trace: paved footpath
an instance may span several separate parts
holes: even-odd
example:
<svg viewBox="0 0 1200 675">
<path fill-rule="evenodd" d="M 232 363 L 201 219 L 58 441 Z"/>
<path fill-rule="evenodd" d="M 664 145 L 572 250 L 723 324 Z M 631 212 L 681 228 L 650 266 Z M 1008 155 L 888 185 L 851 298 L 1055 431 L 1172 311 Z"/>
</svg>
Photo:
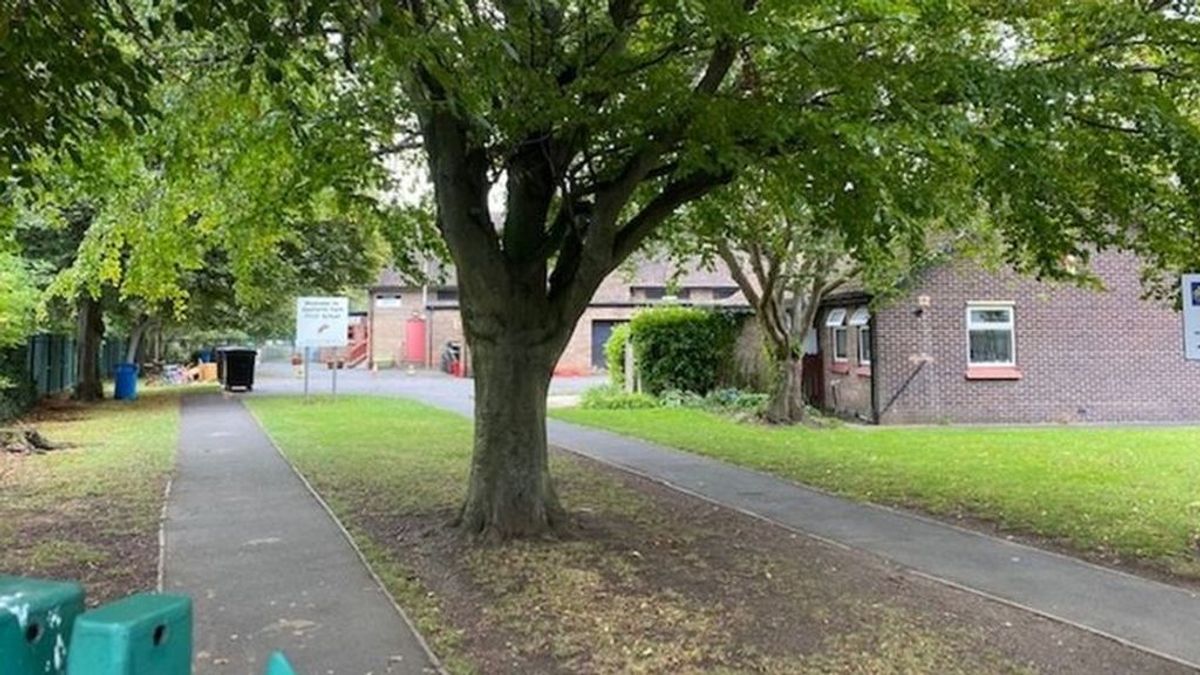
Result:
<svg viewBox="0 0 1200 675">
<path fill-rule="evenodd" d="M 282 648 L 298 671 L 310 675 L 373 675 L 437 672 L 417 636 L 375 582 L 339 528 L 282 457 L 241 402 L 214 394 L 184 398 L 177 473 L 167 507 L 164 590 L 189 593 L 195 601 L 196 674 L 261 675 L 269 652 Z"/>
</svg>

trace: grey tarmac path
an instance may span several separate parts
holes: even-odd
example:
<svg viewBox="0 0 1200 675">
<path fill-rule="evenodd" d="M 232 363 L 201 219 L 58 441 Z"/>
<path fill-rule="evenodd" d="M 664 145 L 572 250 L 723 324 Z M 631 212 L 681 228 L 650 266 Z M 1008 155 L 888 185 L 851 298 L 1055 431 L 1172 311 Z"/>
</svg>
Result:
<svg viewBox="0 0 1200 675">
<path fill-rule="evenodd" d="M 260 675 L 270 651 L 283 649 L 299 673 L 310 675 L 375 675 L 437 672 L 434 662 L 418 636 L 380 588 L 338 526 L 285 461 L 251 415 L 237 399 L 213 394 L 184 397 L 178 465 L 167 508 L 165 528 L 164 591 L 189 593 L 195 601 L 195 672 L 199 674 Z"/>
<path fill-rule="evenodd" d="M 1113 638 L 1117 641 L 1200 669 L 1200 593 L 1095 565 L 1084 561 L 892 509 L 857 503 L 753 470 L 601 430 L 549 420 L 548 439 L 554 445 L 830 543 L 865 551 L 895 562 L 918 574 Z M 467 415 L 473 410 L 471 382 L 434 374 L 392 373 L 349 373 L 338 382 L 343 391 L 407 397 Z M 589 381 L 555 380 L 550 390 L 573 393 Z M 295 385 L 281 378 L 267 381 L 267 389 L 282 393 L 295 390 Z"/>
</svg>

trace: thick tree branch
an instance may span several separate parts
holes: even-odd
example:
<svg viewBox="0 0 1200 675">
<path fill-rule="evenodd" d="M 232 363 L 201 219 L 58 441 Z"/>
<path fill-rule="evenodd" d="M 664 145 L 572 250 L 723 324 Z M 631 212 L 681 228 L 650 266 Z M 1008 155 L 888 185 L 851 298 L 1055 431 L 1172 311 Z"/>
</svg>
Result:
<svg viewBox="0 0 1200 675">
<path fill-rule="evenodd" d="M 731 170 L 717 173 L 699 172 L 669 183 L 657 196 L 652 199 L 619 230 L 614 242 L 613 257 L 617 260 L 622 260 L 634 252 L 655 229 L 682 205 L 699 199 L 718 187 L 728 183 L 733 177 Z"/>
<path fill-rule="evenodd" d="M 751 281 L 742 267 L 742 262 L 726 241 L 722 239 L 717 241 L 716 247 L 718 255 L 724 262 L 735 282 L 751 306 L 758 307 L 761 301 L 758 289 Z"/>
</svg>

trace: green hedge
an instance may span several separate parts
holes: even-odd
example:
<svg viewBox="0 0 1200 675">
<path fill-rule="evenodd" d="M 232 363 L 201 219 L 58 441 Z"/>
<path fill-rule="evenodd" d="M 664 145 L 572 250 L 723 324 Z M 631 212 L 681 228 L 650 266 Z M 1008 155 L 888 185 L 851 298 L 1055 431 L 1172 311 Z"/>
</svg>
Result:
<svg viewBox="0 0 1200 675">
<path fill-rule="evenodd" d="M 625 366 L 624 352 L 631 335 L 631 328 L 629 323 L 623 323 L 614 327 L 604 346 L 606 362 L 611 384 L 615 387 L 619 388 L 624 386 Z"/>
<path fill-rule="evenodd" d="M 736 314 L 681 307 L 665 307 L 643 311 L 635 316 L 630 325 L 638 371 L 645 391 L 656 395 L 668 390 L 675 390 L 705 394 L 719 385 L 719 379 L 731 359 L 732 349 L 744 317 Z"/>
</svg>

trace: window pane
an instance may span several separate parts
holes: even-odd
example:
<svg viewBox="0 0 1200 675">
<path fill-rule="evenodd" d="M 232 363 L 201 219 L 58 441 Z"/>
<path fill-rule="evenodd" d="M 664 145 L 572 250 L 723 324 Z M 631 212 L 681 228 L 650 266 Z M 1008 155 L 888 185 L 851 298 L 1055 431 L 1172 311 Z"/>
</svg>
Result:
<svg viewBox="0 0 1200 675">
<path fill-rule="evenodd" d="M 1008 323 L 1011 319 L 1010 310 L 1006 309 L 972 309 L 970 312 L 970 319 L 972 323 Z"/>
<path fill-rule="evenodd" d="M 871 358 L 870 329 L 864 328 L 859 330 L 858 341 L 858 346 L 859 362 L 863 364 L 870 364 Z"/>
<path fill-rule="evenodd" d="M 836 329 L 833 331 L 834 343 L 834 357 L 838 359 L 843 359 L 847 358 L 847 345 L 846 341 L 847 335 L 845 329 Z"/>
<path fill-rule="evenodd" d="M 1012 363 L 1012 332 L 1008 330 L 970 330 L 969 335 L 970 363 Z"/>
</svg>

